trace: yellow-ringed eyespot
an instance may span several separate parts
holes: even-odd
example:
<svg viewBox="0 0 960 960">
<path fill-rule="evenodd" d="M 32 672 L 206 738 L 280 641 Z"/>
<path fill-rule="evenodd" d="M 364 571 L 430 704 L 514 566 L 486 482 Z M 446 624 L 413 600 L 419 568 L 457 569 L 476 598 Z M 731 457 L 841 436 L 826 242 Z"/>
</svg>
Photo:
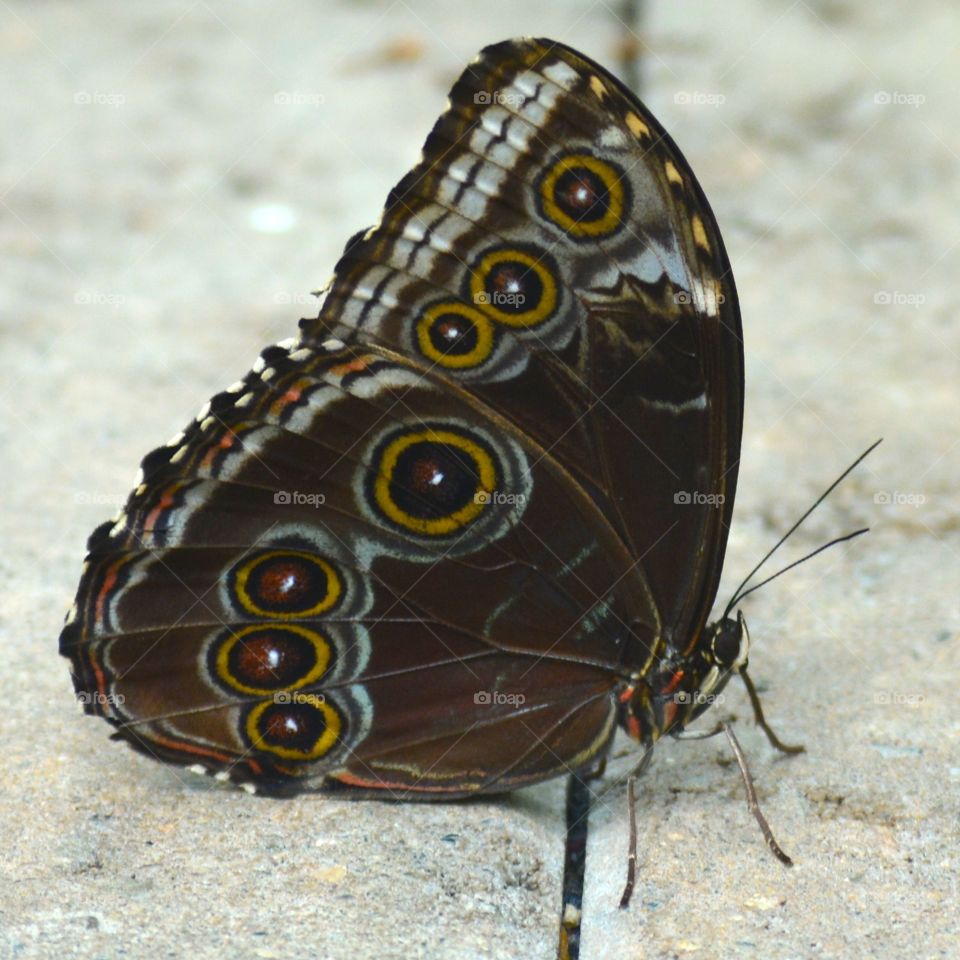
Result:
<svg viewBox="0 0 960 960">
<path fill-rule="evenodd" d="M 498 248 L 483 255 L 470 277 L 470 292 L 473 303 L 488 316 L 499 322 L 512 327 L 531 327 L 546 321 L 555 311 L 558 301 L 556 270 L 550 257 L 543 253 L 513 248 Z"/>
<path fill-rule="evenodd" d="M 367 493 L 369 502 L 389 521 L 407 530 L 431 536 L 441 536 L 455 532 L 476 518 L 488 505 L 490 492 L 498 488 L 499 472 L 493 453 L 485 442 L 458 427 L 440 424 L 406 429 L 388 436 L 374 451 Z"/>
<path fill-rule="evenodd" d="M 270 753 L 285 759 L 303 761 L 317 759 L 329 752 L 337 742 L 342 726 L 340 715 L 322 696 L 292 692 L 287 694 L 277 692 L 273 698 L 255 705 L 246 716 L 244 728 L 249 745 L 253 749 Z"/>
<path fill-rule="evenodd" d="M 277 549 L 259 553 L 241 563 L 230 572 L 228 580 L 231 596 L 239 601 L 244 610 L 254 615 L 279 619 L 315 617 L 332 608 L 340 598 L 342 591 L 341 578 L 331 564 L 319 556 L 295 550 Z"/>
<path fill-rule="evenodd" d="M 585 153 L 574 153 L 559 157 L 540 178 L 538 193 L 540 213 L 575 239 L 606 237 L 616 232 L 624 223 L 629 197 L 629 185 L 624 173 L 619 167 Z"/>
<path fill-rule="evenodd" d="M 425 357 L 444 367 L 454 369 L 464 369 L 478 366 L 488 358 L 494 345 L 494 325 L 490 318 L 477 309 L 466 304 L 453 301 L 435 304 L 423 312 L 416 325 L 417 338 L 420 351 Z"/>
<path fill-rule="evenodd" d="M 333 654 L 329 642 L 317 632 L 296 624 L 268 624 L 249 626 L 230 631 L 211 646 L 209 663 L 213 677 L 229 690 L 254 695 L 269 695 L 281 691 L 295 690 L 318 681 L 327 671 Z"/>
</svg>

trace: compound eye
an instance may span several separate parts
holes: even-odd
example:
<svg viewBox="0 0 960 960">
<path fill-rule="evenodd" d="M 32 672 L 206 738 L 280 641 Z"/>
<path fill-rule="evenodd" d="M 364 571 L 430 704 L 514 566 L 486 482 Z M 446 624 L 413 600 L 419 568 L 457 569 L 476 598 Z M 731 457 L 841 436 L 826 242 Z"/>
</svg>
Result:
<svg viewBox="0 0 960 960">
<path fill-rule="evenodd" d="M 717 665 L 723 670 L 738 669 L 746 666 L 749 640 L 744 621 L 742 615 L 738 615 L 738 619 L 725 618 L 717 627 L 712 646 L 713 657 Z"/>
</svg>

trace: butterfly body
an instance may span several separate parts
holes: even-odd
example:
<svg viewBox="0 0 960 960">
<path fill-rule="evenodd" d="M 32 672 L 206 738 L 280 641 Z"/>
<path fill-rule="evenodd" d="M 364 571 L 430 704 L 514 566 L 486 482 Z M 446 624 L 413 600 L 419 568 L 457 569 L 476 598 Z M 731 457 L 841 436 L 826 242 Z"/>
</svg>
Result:
<svg viewBox="0 0 960 960">
<path fill-rule="evenodd" d="M 499 792 L 598 764 L 619 725 L 644 745 L 684 727 L 747 659 L 743 621 L 706 622 L 717 588 L 735 491 L 742 415 L 743 363 L 736 292 L 716 223 L 685 159 L 644 107 L 606 71 L 569 48 L 541 40 L 516 40 L 487 48 L 457 83 L 417 165 L 391 192 L 380 224 L 349 241 L 316 318 L 302 321 L 299 339 L 266 349 L 246 378 L 212 399 L 182 435 L 144 459 L 141 479 L 120 516 L 93 533 L 78 597 L 60 639 L 87 711 L 107 718 L 120 736 L 159 759 L 199 767 L 268 792 L 329 791 L 429 799 Z"/>
</svg>

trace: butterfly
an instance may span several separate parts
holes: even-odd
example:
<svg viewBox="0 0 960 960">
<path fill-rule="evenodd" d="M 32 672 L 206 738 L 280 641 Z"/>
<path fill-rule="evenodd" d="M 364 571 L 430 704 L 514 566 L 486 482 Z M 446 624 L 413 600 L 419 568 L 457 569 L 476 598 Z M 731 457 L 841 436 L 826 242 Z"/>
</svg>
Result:
<svg viewBox="0 0 960 960">
<path fill-rule="evenodd" d="M 737 487 L 744 395 L 741 323 L 734 281 L 715 218 L 689 165 L 660 124 L 616 78 L 585 56 L 555 41 L 522 39 L 488 46 L 458 79 L 415 167 L 391 190 L 379 223 L 348 241 L 315 318 L 301 320 L 299 338 L 266 348 L 245 378 L 212 398 L 179 436 L 146 456 L 135 488 L 118 517 L 93 531 L 79 589 L 59 642 L 86 712 L 106 718 L 119 737 L 156 759 L 198 768 L 269 794 L 318 792 L 389 798 L 447 799 L 503 792 L 601 764 L 619 728 L 649 751 L 663 735 L 681 733 L 747 665 L 749 641 L 743 618 L 729 613 L 710 624 Z"/>
</svg>

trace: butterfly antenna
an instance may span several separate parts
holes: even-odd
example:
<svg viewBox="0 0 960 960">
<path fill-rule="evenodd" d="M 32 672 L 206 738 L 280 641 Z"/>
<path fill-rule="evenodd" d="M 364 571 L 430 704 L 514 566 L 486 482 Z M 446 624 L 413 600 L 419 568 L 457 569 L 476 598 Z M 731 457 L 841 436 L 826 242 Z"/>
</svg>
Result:
<svg viewBox="0 0 960 960">
<path fill-rule="evenodd" d="M 818 554 L 835 545 L 845 541 L 851 540 L 869 531 L 870 527 L 861 529 L 834 539 L 822 545 L 805 556 L 791 563 L 747 590 L 736 595 L 730 606 L 741 601 L 747 596 L 793 568 L 811 559 Z"/>
<path fill-rule="evenodd" d="M 722 616 L 726 618 L 735 605 L 742 600 L 745 596 L 789 570 L 834 545 L 864 534 L 870 528 L 864 528 L 826 543 L 803 558 L 794 562 L 748 590 L 744 591 L 744 587 L 767 561 L 846 477 L 882 442 L 882 438 L 876 441 L 852 462 L 811 505 L 755 566 L 744 579 L 735 591 Z"/>
</svg>

